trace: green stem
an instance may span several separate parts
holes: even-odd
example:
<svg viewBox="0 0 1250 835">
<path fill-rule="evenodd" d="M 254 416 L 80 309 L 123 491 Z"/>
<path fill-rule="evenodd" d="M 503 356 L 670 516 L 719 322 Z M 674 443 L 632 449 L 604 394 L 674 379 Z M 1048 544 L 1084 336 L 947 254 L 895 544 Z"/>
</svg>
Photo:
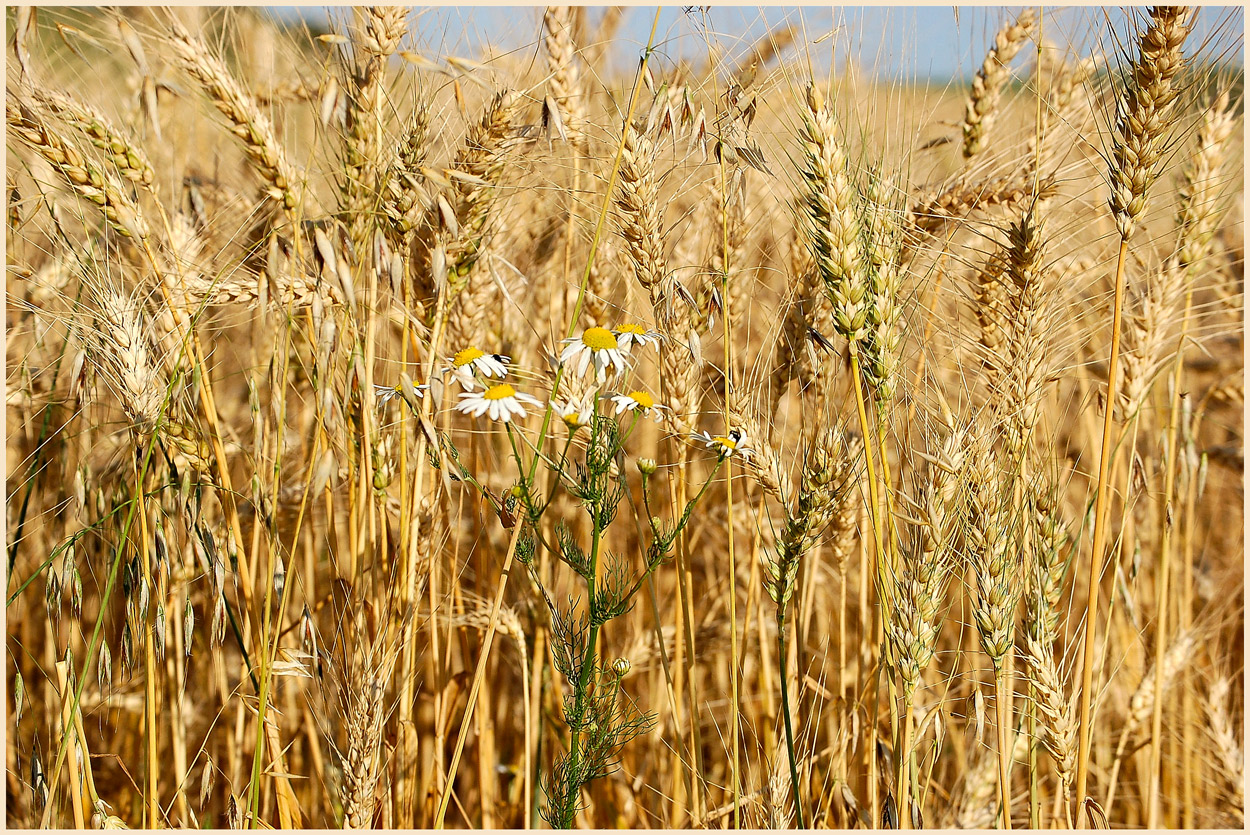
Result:
<svg viewBox="0 0 1250 835">
<path fill-rule="evenodd" d="M 596 501 L 592 506 L 592 541 L 590 557 L 591 576 L 587 580 L 590 629 L 588 641 L 575 689 L 576 694 L 574 716 L 578 729 L 584 723 L 591 675 L 596 666 L 595 657 L 598 634 L 600 629 L 597 616 L 597 586 L 599 549 L 601 537 L 600 520 L 600 502 Z M 584 782 L 578 773 L 581 738 L 581 730 L 575 729 L 571 734 L 569 775 L 563 820 L 564 828 L 572 828 L 576 811 L 577 798 Z"/>
<path fill-rule="evenodd" d="M 83 690 L 89 678 L 87 674 L 93 659 L 97 656 L 104 620 L 104 615 L 113 590 L 125 547 L 143 494 L 141 486 L 147 473 L 156 444 L 159 424 L 152 434 L 139 472 L 135 495 L 130 502 L 130 511 L 123 526 L 103 594 L 101 607 L 84 660 L 83 671 L 78 677 L 70 712 L 71 716 L 78 712 Z M 49 793 L 40 827 L 46 830 L 49 826 L 61 769 L 64 763 L 70 737 L 69 732 L 62 735 L 57 755 L 48 784 Z M 162 415 L 168 404 L 168 397 L 162 407 Z"/>
<path fill-rule="evenodd" d="M 784 608 L 779 608 L 777 617 L 778 629 L 778 645 L 781 688 L 781 704 L 787 748 L 787 754 L 792 784 L 793 798 L 799 829 L 806 829 L 802 806 L 797 768 L 788 690 L 786 632 L 786 621 Z"/>
</svg>

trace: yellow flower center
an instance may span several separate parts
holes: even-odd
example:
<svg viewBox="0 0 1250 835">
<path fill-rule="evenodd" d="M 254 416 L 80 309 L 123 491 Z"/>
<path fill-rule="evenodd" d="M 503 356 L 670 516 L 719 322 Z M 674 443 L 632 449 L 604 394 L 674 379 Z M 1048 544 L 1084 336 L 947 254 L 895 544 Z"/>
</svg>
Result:
<svg viewBox="0 0 1250 835">
<path fill-rule="evenodd" d="M 563 420 L 567 427 L 575 429 L 579 428 L 582 424 L 580 415 L 576 412 L 574 412 L 564 415 Z"/>
<path fill-rule="evenodd" d="M 652 396 L 645 392 L 641 391 L 632 391 L 628 396 L 644 409 L 650 409 L 655 406 L 655 402 Z"/>
<path fill-rule="evenodd" d="M 453 363 L 456 368 L 463 367 L 484 356 L 485 352 L 475 347 L 471 347 L 460 351 L 454 356 Z"/>
<path fill-rule="evenodd" d="M 502 383 L 491 387 L 484 392 L 483 398 L 492 401 L 496 401 L 515 396 L 516 392 L 514 388 L 508 384 Z"/>
<path fill-rule="evenodd" d="M 723 447 L 732 451 L 737 449 L 737 443 L 728 437 L 719 436 L 712 439 Z"/>
<path fill-rule="evenodd" d="M 615 330 L 619 334 L 646 335 L 646 330 L 642 326 L 634 323 L 627 323 L 617 326 Z"/>
<path fill-rule="evenodd" d="M 588 329 L 583 333 L 582 340 L 585 345 L 594 351 L 605 350 L 614 350 L 618 348 L 618 343 L 616 338 L 610 331 L 605 328 L 599 327 L 593 327 Z"/>
</svg>

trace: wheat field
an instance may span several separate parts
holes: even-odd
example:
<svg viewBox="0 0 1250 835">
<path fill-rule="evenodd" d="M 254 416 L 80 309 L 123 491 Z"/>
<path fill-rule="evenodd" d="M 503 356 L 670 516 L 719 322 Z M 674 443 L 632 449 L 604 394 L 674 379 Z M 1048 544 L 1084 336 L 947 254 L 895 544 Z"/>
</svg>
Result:
<svg viewBox="0 0 1250 835">
<path fill-rule="evenodd" d="M 429 10 L 394 6 L 330 10 L 327 26 L 285 22 L 252 9 L 89 9 L 12 7 L 7 10 L 6 821 L 11 827 L 618 828 L 1243 827 L 1243 13 L 1233 7 L 959 11 L 975 59 L 962 80 L 929 83 L 853 57 L 853 25 L 817 26 L 798 8 L 760 36 L 715 27 L 711 10 L 571 7 L 515 9 L 521 48 L 458 44 L 428 27 Z"/>
</svg>

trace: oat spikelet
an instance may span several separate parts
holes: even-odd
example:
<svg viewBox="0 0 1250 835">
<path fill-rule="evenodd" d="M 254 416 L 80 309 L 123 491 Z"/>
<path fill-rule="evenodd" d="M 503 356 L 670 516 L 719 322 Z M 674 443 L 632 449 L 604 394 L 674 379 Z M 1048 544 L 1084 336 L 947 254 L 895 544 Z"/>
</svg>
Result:
<svg viewBox="0 0 1250 835">
<path fill-rule="evenodd" d="M 1110 208 L 1122 240 L 1131 237 L 1137 221 L 1146 210 L 1148 192 L 1157 175 L 1156 169 L 1164 150 L 1170 114 L 1179 90 L 1173 81 L 1184 65 L 1182 46 L 1191 26 L 1191 9 L 1183 6 L 1157 6 L 1150 10 L 1150 24 L 1139 38 L 1139 53 L 1131 68 L 1132 76 L 1117 103 L 1110 174 L 1111 180 Z"/>
<path fill-rule="evenodd" d="M 971 89 L 965 103 L 965 113 L 962 125 L 963 143 L 962 153 L 966 161 L 984 149 L 988 131 L 993 119 L 1002 91 L 1010 76 L 1008 65 L 1016 55 L 1030 35 L 1036 20 L 1036 11 L 1029 7 L 1012 23 L 1005 25 L 996 33 L 994 45 L 988 52 L 973 81 Z"/>
<path fill-rule="evenodd" d="M 178 65 L 189 75 L 201 84 L 218 109 L 228 120 L 231 130 L 243 144 L 246 155 L 268 185 L 267 194 L 289 211 L 299 204 L 302 176 L 288 160 L 284 149 L 278 142 L 270 121 L 260 110 L 252 97 L 232 76 L 221 61 L 210 53 L 205 45 L 175 21 L 169 43 Z"/>
</svg>

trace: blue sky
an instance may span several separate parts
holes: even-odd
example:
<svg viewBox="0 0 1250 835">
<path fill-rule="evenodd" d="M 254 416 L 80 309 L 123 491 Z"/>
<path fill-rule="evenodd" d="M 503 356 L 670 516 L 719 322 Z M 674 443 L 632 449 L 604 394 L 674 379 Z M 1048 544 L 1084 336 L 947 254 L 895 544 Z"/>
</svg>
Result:
<svg viewBox="0 0 1250 835">
<path fill-rule="evenodd" d="M 827 67 L 831 57 L 841 66 L 849 55 L 864 69 L 892 79 L 939 80 L 972 76 L 1000 23 L 1019 12 L 1022 7 L 926 7 L 734 6 L 691 7 L 673 6 L 662 9 L 658 36 L 664 53 L 673 59 L 706 54 L 705 31 L 715 32 L 715 44 L 734 55 L 744 53 L 769 29 L 791 23 L 805 27 L 809 43 L 836 29 L 838 35 L 808 47 L 814 66 Z M 488 43 L 502 49 L 533 49 L 541 34 L 541 7 L 480 7 L 462 6 L 422 7 L 413 25 L 419 47 L 432 53 L 470 57 Z M 1100 32 L 1119 31 L 1121 40 L 1129 24 L 1128 12 L 1118 7 L 1098 8 L 1047 8 L 1043 25 L 1046 37 L 1060 44 L 1071 43 L 1086 55 Z M 1242 37 L 1244 16 L 1242 7 L 1203 7 L 1191 43 L 1215 43 L 1207 46 L 1244 66 Z M 611 54 L 619 67 L 631 65 L 646 42 L 656 7 L 629 7 Z M 324 20 L 327 14 L 343 21 L 345 12 L 322 7 L 273 10 L 283 17 L 299 13 Z M 592 27 L 602 13 L 602 7 L 589 7 Z M 706 27 L 702 13 L 683 10 L 706 7 Z M 1104 39 L 1105 49 L 1114 46 Z"/>
</svg>

